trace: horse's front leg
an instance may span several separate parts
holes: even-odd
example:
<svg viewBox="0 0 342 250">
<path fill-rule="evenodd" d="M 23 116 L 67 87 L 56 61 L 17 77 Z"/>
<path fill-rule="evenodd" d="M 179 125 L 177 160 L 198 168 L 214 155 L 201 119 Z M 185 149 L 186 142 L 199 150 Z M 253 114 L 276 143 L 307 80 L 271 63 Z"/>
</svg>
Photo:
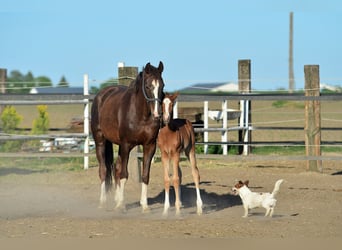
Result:
<svg viewBox="0 0 342 250">
<path fill-rule="evenodd" d="M 149 183 L 151 161 L 155 153 L 156 149 L 156 143 L 150 143 L 152 144 L 147 144 L 143 146 L 143 161 L 142 180 L 142 187 L 140 203 L 142 207 L 143 212 L 147 211 L 148 210 L 147 193 L 147 187 Z"/>
<path fill-rule="evenodd" d="M 130 149 L 128 146 L 120 146 L 118 156 L 115 167 L 115 181 L 116 185 L 115 200 L 116 204 L 115 209 L 121 208 L 125 209 L 124 196 L 124 191 L 126 182 L 128 178 L 128 173 L 127 168 Z"/>
</svg>

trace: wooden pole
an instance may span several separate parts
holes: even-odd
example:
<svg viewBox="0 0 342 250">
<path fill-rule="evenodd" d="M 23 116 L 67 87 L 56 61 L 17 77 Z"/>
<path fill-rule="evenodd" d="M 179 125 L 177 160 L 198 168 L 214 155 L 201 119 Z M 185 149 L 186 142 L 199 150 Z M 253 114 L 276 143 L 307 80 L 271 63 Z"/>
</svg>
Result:
<svg viewBox="0 0 342 250">
<path fill-rule="evenodd" d="M 131 174 L 129 175 L 131 176 L 133 181 L 139 184 L 142 180 L 141 175 L 141 163 L 138 156 L 139 150 L 139 146 L 136 146 L 131 150 L 128 165 L 128 170 Z M 119 84 L 127 86 L 135 79 L 138 74 L 138 67 L 129 67 L 121 65 L 118 68 L 118 72 Z"/>
<path fill-rule="evenodd" d="M 239 60 L 238 63 L 238 79 L 239 93 L 242 94 L 249 94 L 251 91 L 251 60 L 247 59 L 248 60 Z M 251 122 L 251 104 L 250 100 L 246 100 L 246 101 L 241 100 L 239 103 L 240 105 L 241 114 L 239 122 L 239 126 L 242 127 L 248 127 Z M 240 144 L 239 149 L 239 154 L 249 155 L 247 154 L 251 152 L 251 150 L 250 146 L 241 146 Z M 247 131 L 245 130 L 239 130 L 239 141 L 241 145 L 244 141 L 245 135 Z M 248 134 L 248 141 L 251 142 L 252 135 L 251 130 Z M 248 105 L 246 105 L 246 102 L 248 102 Z M 245 108 L 248 107 L 248 109 Z M 248 116 L 247 118 L 245 117 Z"/>
<path fill-rule="evenodd" d="M 88 157 L 89 149 L 89 96 L 89 78 L 87 74 L 84 74 L 84 86 L 83 92 L 84 96 L 87 96 L 87 98 L 83 100 L 87 102 L 85 103 L 84 108 L 84 133 L 86 136 L 84 143 L 84 155 L 85 153 L 84 160 L 84 169 L 88 169 L 89 167 L 89 155 Z"/>
<path fill-rule="evenodd" d="M 321 157 L 321 151 L 320 147 L 321 141 L 321 125 L 320 104 L 320 100 L 309 100 L 305 102 L 305 135 L 306 157 Z M 319 69 L 319 65 L 304 65 L 305 81 L 305 96 L 320 96 L 320 88 Z M 322 160 L 312 160 L 308 159 L 307 162 L 307 170 L 312 171 L 322 171 Z"/>
<path fill-rule="evenodd" d="M 293 92 L 295 88 L 294 74 L 293 63 L 293 12 L 290 12 L 289 38 L 289 93 L 293 93 Z"/>
<path fill-rule="evenodd" d="M 225 144 L 222 145 L 223 153 L 223 155 L 227 155 L 228 153 L 228 147 L 227 143 L 228 141 L 227 134 L 228 134 L 227 130 L 226 130 L 228 126 L 227 111 L 227 100 L 224 100 L 222 103 L 222 109 L 223 117 L 222 126 L 223 130 L 221 136 L 221 142 Z"/>
<path fill-rule="evenodd" d="M 204 129 L 209 129 L 208 128 L 209 124 L 208 119 L 208 112 L 209 106 L 208 101 L 204 101 Z M 207 154 L 208 152 L 208 143 L 207 145 L 208 139 L 209 137 L 208 132 L 209 131 L 205 130 L 203 134 L 204 138 L 203 137 L 204 141 L 204 154 Z"/>
<path fill-rule="evenodd" d="M 0 92 L 1 94 L 5 94 L 6 92 L 6 87 L 5 89 L 7 74 L 7 70 L 2 68 L 0 68 Z M 0 105 L 0 113 L 1 115 L 4 108 L 4 105 Z"/>
<path fill-rule="evenodd" d="M 138 74 L 138 67 L 133 67 L 121 66 L 123 67 L 118 67 L 118 70 L 119 84 L 122 85 L 128 86 L 132 81 L 133 80 L 135 79 Z"/>
</svg>

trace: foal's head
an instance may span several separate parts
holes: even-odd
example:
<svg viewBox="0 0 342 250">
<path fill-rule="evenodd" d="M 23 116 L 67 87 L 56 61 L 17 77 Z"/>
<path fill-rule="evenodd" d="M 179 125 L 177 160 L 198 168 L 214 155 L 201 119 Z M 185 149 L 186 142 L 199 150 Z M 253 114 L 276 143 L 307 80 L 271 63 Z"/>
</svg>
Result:
<svg viewBox="0 0 342 250">
<path fill-rule="evenodd" d="M 175 101 L 179 94 L 178 91 L 177 93 L 171 94 L 166 93 L 164 98 L 163 101 L 162 105 L 163 117 L 163 122 L 164 124 L 168 124 L 173 117 L 173 108 Z"/>
<path fill-rule="evenodd" d="M 151 113 L 155 119 L 159 118 L 161 114 L 161 103 L 164 96 L 164 92 L 163 91 L 164 87 L 164 83 L 162 78 L 162 74 L 163 70 L 164 67 L 162 62 L 160 62 L 158 68 L 157 68 L 153 66 L 149 63 L 146 64 L 142 73 L 142 91 L 144 96 L 150 107 L 151 111 Z"/>
</svg>

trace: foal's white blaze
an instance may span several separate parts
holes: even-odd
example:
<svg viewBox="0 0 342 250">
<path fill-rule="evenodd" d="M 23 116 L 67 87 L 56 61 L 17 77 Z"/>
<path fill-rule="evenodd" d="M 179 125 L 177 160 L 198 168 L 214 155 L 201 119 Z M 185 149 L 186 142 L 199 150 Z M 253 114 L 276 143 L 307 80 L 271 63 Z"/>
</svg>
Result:
<svg viewBox="0 0 342 250">
<path fill-rule="evenodd" d="M 154 110 L 154 117 L 159 117 L 158 110 L 158 99 L 157 101 L 159 90 L 159 81 L 157 80 L 153 80 L 152 82 L 153 88 L 154 86 L 153 93 L 154 97 L 156 100 L 155 99 Z"/>
<path fill-rule="evenodd" d="M 169 98 L 165 98 L 163 101 L 164 106 L 165 110 L 163 110 L 163 118 L 164 122 L 169 120 L 169 115 L 170 117 L 169 111 L 169 107 L 171 104 L 171 100 Z"/>
</svg>

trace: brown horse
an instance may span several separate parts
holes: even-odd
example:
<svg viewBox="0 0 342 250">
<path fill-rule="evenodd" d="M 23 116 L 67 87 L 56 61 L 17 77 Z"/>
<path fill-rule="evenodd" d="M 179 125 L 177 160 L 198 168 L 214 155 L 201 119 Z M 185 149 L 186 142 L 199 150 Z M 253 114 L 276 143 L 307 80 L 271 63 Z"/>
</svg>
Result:
<svg viewBox="0 0 342 250">
<path fill-rule="evenodd" d="M 192 124 L 188 119 L 173 119 L 173 108 L 174 102 L 178 95 L 178 92 L 172 95 L 166 94 L 163 100 L 162 106 L 163 112 L 163 122 L 165 126 L 160 129 L 157 142 L 161 152 L 162 163 L 164 168 L 165 198 L 163 215 L 167 215 L 170 206 L 169 197 L 170 179 L 169 174 L 170 168 L 170 164 L 172 161 L 173 171 L 173 185 L 174 185 L 176 201 L 175 202 L 176 214 L 180 214 L 181 200 L 181 191 L 180 189 L 181 181 L 179 164 L 181 151 L 184 152 L 191 164 L 193 179 L 196 187 L 197 203 L 197 214 L 202 214 L 202 202 L 199 187 L 200 177 L 196 162 L 195 151 L 195 136 Z"/>
<path fill-rule="evenodd" d="M 91 128 L 96 147 L 96 154 L 99 164 L 99 176 L 101 181 L 100 198 L 100 207 L 102 207 L 106 201 L 106 194 L 112 186 L 113 170 L 116 188 L 115 199 L 117 208 L 125 208 L 124 203 L 124 189 L 128 176 L 127 166 L 130 152 L 136 145 L 143 145 L 142 193 L 140 203 L 144 211 L 148 208 L 147 199 L 147 187 L 149 180 L 151 160 L 156 150 L 156 142 L 158 133 L 160 126 L 161 106 L 161 102 L 164 96 L 164 83 L 162 78 L 163 66 L 162 61 L 157 68 L 147 63 L 143 70 L 129 86 L 122 86 L 118 85 L 106 87 L 99 92 L 94 99 L 91 112 L 92 117 L 91 122 Z M 113 161 L 113 143 L 119 145 L 118 155 L 114 169 Z"/>
</svg>

